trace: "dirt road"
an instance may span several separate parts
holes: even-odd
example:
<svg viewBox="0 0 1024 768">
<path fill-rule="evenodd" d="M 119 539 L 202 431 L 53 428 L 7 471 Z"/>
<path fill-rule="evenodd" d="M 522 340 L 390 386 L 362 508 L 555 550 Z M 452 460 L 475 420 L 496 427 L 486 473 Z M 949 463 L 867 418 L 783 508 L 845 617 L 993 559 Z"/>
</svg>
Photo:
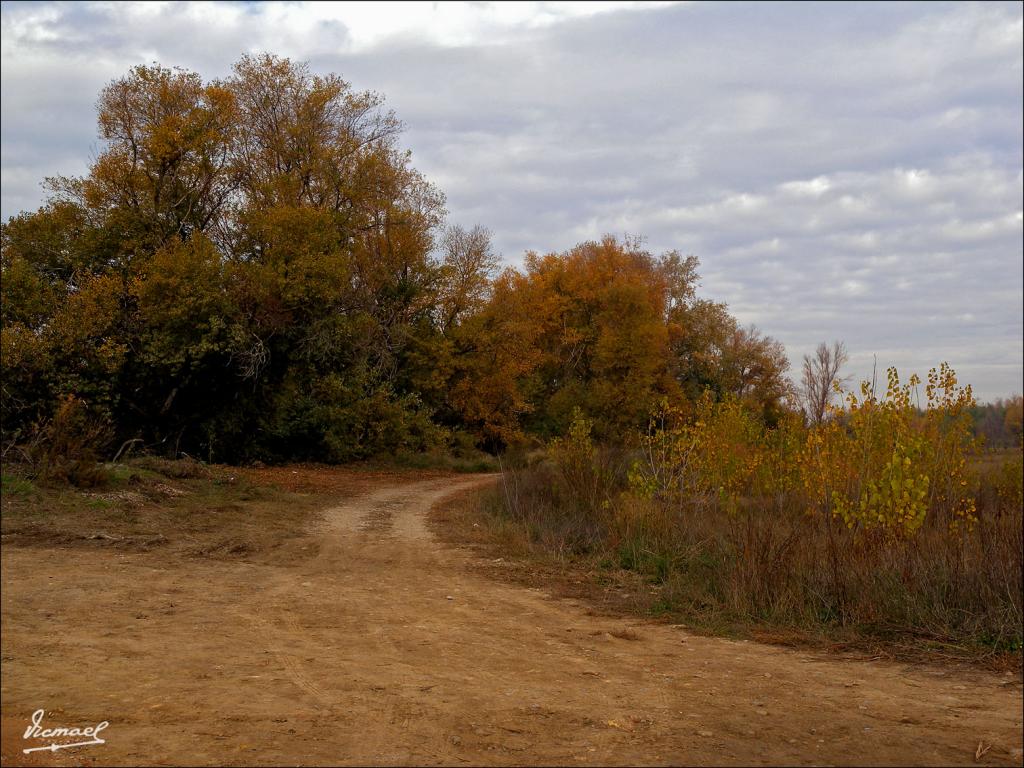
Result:
<svg viewBox="0 0 1024 768">
<path fill-rule="evenodd" d="M 1019 677 L 842 660 L 749 643 L 688 635 L 674 627 L 596 616 L 582 604 L 486 578 L 467 566 L 472 554 L 436 543 L 424 523 L 427 510 L 445 495 L 489 479 L 460 477 L 384 485 L 325 512 L 317 530 L 317 555 L 285 564 L 198 560 L 176 565 L 146 552 L 10 548 L 3 555 L 3 701 L 5 757 L 17 756 L 30 713 L 42 707 L 51 725 L 83 726 L 107 720 L 106 744 L 29 757 L 33 764 L 771 764 L 1021 764 L 1021 690 Z"/>
</svg>

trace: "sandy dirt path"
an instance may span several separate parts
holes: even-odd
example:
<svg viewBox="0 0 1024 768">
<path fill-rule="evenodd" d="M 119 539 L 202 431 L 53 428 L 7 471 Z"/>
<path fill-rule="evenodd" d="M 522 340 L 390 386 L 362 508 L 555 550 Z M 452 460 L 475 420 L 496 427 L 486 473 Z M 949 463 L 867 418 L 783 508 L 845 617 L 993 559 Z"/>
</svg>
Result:
<svg viewBox="0 0 1024 768">
<path fill-rule="evenodd" d="M 487 578 L 468 566 L 472 554 L 436 543 L 424 523 L 427 510 L 444 496 L 490 479 L 458 477 L 387 485 L 326 511 L 315 533 L 321 540 L 317 555 L 285 566 L 217 561 L 163 562 L 153 553 L 10 548 L 3 554 L 3 705 L 5 746 L 19 747 L 30 712 L 43 707 L 54 725 L 82 726 L 107 719 L 106 744 L 32 757 L 31 764 L 680 764 L 1021 764 L 1022 695 L 1019 677 L 844 660 L 749 643 L 688 635 L 676 627 L 597 616 L 580 603 Z M 979 742 L 989 750 L 976 762 Z"/>
</svg>

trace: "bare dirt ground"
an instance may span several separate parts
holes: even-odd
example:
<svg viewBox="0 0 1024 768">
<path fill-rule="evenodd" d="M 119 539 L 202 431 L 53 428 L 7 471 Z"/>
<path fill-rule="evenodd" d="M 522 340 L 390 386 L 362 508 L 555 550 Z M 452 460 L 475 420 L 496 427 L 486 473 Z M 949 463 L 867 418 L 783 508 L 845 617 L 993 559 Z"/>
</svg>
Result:
<svg viewBox="0 0 1024 768">
<path fill-rule="evenodd" d="M 473 566 L 470 552 L 438 543 L 424 521 L 431 506 L 448 495 L 494 479 L 464 476 L 403 480 L 383 476 L 352 491 L 356 494 L 326 511 L 305 537 L 272 559 L 171 559 L 162 552 L 111 547 L 5 546 L 3 553 L 2 642 L 3 761 L 5 765 L 268 764 L 518 764 L 966 764 L 1021 765 L 1022 692 L 1018 675 L 851 661 L 753 643 L 689 635 L 675 627 L 596 614 L 583 603 L 489 578 Z M 107 720 L 104 744 L 25 756 L 23 733 L 33 710 L 43 708 L 49 725 L 84 726 Z"/>
</svg>

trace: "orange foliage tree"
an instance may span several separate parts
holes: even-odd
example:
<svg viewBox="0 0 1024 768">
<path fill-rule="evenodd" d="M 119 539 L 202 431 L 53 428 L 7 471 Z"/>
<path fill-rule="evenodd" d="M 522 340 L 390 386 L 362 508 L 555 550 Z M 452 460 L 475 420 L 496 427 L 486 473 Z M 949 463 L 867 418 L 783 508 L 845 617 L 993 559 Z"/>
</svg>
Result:
<svg viewBox="0 0 1024 768">
<path fill-rule="evenodd" d="M 720 397 L 728 395 L 755 403 L 758 410 L 777 408 L 786 390 L 783 374 L 788 364 L 778 343 L 753 329 L 740 329 L 722 305 L 696 299 L 697 259 L 670 252 L 656 257 L 643 248 L 639 240 L 607 236 L 561 253 L 527 254 L 524 270 L 508 270 L 495 282 L 490 300 L 472 325 L 473 347 L 478 355 L 472 364 L 491 368 L 495 375 L 487 387 L 465 386 L 453 393 L 459 409 L 479 419 L 484 413 L 505 424 L 517 424 L 519 414 L 526 429 L 541 435 L 562 435 L 569 426 L 575 407 L 591 420 L 596 438 L 624 439 L 648 417 L 662 397 L 677 403 L 700 396 L 706 387 Z"/>
</svg>

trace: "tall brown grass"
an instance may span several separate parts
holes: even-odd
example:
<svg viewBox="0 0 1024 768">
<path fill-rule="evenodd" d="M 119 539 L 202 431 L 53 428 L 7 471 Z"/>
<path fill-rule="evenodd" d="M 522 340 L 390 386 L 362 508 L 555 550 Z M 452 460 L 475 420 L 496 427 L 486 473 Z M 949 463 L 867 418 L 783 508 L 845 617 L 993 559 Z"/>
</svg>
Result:
<svg viewBox="0 0 1024 768">
<path fill-rule="evenodd" d="M 582 563 L 590 568 L 631 571 L 651 586 L 647 608 L 708 628 L 755 626 L 836 639 L 863 639 L 980 654 L 1021 650 L 1024 549 L 1020 495 L 1021 453 L 990 455 L 974 465 L 972 494 L 977 522 L 971 526 L 926 523 L 911 537 L 890 537 L 846 526 L 837 517 L 808 513 L 805 499 L 783 494 L 748 497 L 729 508 L 704 498 L 681 504 L 677 499 L 642 496 L 632 492 L 628 472 L 636 453 L 590 446 L 567 460 L 565 445 L 556 445 L 549 459 L 521 469 L 505 469 L 502 482 L 484 506 L 505 532 L 518 529 L 526 547 L 536 553 Z"/>
</svg>

